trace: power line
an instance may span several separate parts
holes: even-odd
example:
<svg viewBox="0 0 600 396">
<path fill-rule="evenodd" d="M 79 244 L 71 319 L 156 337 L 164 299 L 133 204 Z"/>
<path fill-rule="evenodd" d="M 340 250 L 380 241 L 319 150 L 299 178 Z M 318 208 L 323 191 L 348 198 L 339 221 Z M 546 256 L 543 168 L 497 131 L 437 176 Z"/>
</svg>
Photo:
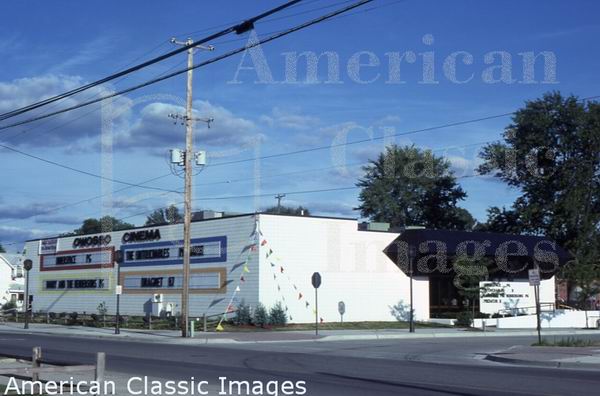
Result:
<svg viewBox="0 0 600 396">
<path fill-rule="evenodd" d="M 162 77 L 153 79 L 120 91 L 108 95 L 57 111 L 48 113 L 17 122 L 12 124 L 1 126 L 0 131 L 37 121 L 84 107 L 101 101 L 126 94 L 185 73 L 191 70 L 203 67 L 230 57 L 254 47 L 267 43 L 335 17 L 339 15 L 375 0 L 361 0 L 353 4 L 320 17 L 296 26 L 258 41 L 225 53 L 221 55 L 187 68 L 174 72 Z M 203 43 L 209 40 L 204 39 L 197 43 Z M 180 51 L 181 49 L 172 52 Z M 186 46 L 181 48 L 188 48 Z"/>
<path fill-rule="evenodd" d="M 177 49 L 134 66 L 101 79 L 66 92 L 6 113 L 0 114 L 0 120 L 3 120 L 14 117 L 73 95 L 86 90 L 140 70 L 188 50 L 196 45 L 199 45 L 231 33 L 235 32 L 239 34 L 251 29 L 254 23 L 293 5 L 303 0 L 291 0 L 286 3 L 246 20 L 239 24 L 227 28 L 202 39 L 198 40 L 192 45 L 185 45 Z"/>
<path fill-rule="evenodd" d="M 305 190 L 283 192 L 282 194 L 291 195 L 300 195 L 317 193 L 332 192 L 356 190 L 362 187 L 356 186 L 347 186 L 345 187 L 327 188 L 323 189 Z M 197 198 L 192 201 L 200 201 L 226 200 L 262 197 L 269 197 L 281 192 L 269 192 L 271 193 L 252 194 L 242 195 L 209 197 Z M 157 208 L 141 212 L 116 219 L 118 221 L 126 220 L 131 218 L 148 214 L 154 212 Z M 466 175 L 455 178 L 458 179 L 471 178 L 481 176 L 479 175 Z M 28 241 L 17 241 L 15 242 L 7 243 L 3 246 L 12 246 L 20 243 L 24 243 Z M 178 206 L 183 205 L 183 202 L 179 202 L 173 205 Z"/>
<path fill-rule="evenodd" d="M 141 185 L 107 177 L 86 171 L 79 169 L 37 156 L 25 152 L 9 146 L 0 143 L 0 147 L 5 149 L 19 154 L 25 156 L 65 169 L 78 173 L 104 180 L 113 182 L 115 183 L 127 185 L 131 187 L 136 187 L 145 189 L 162 191 L 173 192 L 177 192 L 174 190 L 169 190 L 157 187 Z"/>
</svg>

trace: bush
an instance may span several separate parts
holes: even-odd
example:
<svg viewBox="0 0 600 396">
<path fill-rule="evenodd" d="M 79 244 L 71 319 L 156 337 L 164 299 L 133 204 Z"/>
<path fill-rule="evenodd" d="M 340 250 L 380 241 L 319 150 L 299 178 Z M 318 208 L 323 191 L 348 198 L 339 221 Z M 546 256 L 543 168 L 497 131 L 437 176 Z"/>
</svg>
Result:
<svg viewBox="0 0 600 396">
<path fill-rule="evenodd" d="M 8 310 L 15 309 L 17 306 L 15 302 L 14 301 L 10 301 L 2 305 L 2 310 Z"/>
<path fill-rule="evenodd" d="M 269 316 L 269 320 L 270 324 L 278 326 L 282 326 L 286 325 L 288 320 L 286 312 L 281 303 L 282 302 L 278 302 L 270 309 Z"/>
<path fill-rule="evenodd" d="M 255 326 L 264 327 L 269 324 L 269 319 L 267 311 L 263 304 L 259 303 L 258 303 L 255 309 L 255 311 L 253 317 L 253 323 Z"/>
<path fill-rule="evenodd" d="M 77 324 L 78 314 L 77 312 L 71 312 L 73 313 L 69 314 L 69 318 L 68 323 L 72 325 L 73 325 Z"/>
<path fill-rule="evenodd" d="M 396 319 L 398 321 L 402 322 L 409 321 L 411 312 L 410 309 L 410 305 L 405 304 L 403 300 L 400 300 L 397 305 L 390 307 L 390 312 Z M 413 318 L 415 318 L 415 313 L 413 308 Z"/>
<path fill-rule="evenodd" d="M 469 327 L 471 326 L 473 321 L 472 314 L 469 312 L 459 312 L 456 317 L 456 318 L 455 326 L 462 327 Z"/>
<path fill-rule="evenodd" d="M 234 322 L 235 325 L 250 325 L 252 322 L 252 317 L 251 313 L 250 308 L 245 302 L 243 299 L 238 306 L 237 313 L 237 314 L 233 322 Z"/>
</svg>

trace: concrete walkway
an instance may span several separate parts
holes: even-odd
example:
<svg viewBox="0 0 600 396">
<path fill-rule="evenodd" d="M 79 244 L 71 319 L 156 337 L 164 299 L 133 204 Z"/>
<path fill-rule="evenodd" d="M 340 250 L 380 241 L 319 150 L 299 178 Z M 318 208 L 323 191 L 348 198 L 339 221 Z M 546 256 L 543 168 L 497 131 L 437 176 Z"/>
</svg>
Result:
<svg viewBox="0 0 600 396">
<path fill-rule="evenodd" d="M 472 337 L 491 337 L 534 336 L 538 334 L 534 331 L 529 329 L 517 330 L 474 331 L 458 328 L 430 328 L 416 329 L 416 333 L 409 333 L 407 329 L 359 330 L 322 330 L 317 337 L 313 331 L 250 331 L 209 333 L 197 332 L 195 338 L 182 339 L 179 331 L 171 330 L 144 330 L 122 329 L 119 335 L 114 335 L 114 328 L 98 328 L 78 326 L 69 326 L 45 324 L 30 324 L 29 330 L 24 330 L 22 323 L 1 323 L 0 328 L 0 337 L 2 332 L 9 332 L 13 334 L 21 332 L 33 334 L 37 333 L 42 334 L 81 337 L 119 339 L 146 342 L 155 342 L 171 344 L 212 344 L 235 343 L 267 343 L 313 341 L 317 342 L 338 341 L 364 340 L 407 339 Z M 560 336 L 564 337 L 587 334 L 600 334 L 599 330 L 554 329 L 544 331 L 543 336 Z"/>
<path fill-rule="evenodd" d="M 563 368 L 592 369 L 600 371 L 600 346 L 592 347 L 543 347 L 517 346 L 505 351 L 492 354 L 486 356 L 486 360 L 503 363 L 533 366 Z"/>
</svg>

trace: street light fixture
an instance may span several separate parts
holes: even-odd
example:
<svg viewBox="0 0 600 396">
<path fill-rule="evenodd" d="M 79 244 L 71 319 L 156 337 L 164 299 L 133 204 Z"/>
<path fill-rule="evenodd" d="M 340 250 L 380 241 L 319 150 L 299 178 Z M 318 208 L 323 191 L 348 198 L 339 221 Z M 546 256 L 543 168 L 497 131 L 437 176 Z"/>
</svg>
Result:
<svg viewBox="0 0 600 396">
<path fill-rule="evenodd" d="M 24 325 L 24 329 L 29 329 L 29 317 L 30 313 L 29 296 L 29 272 L 32 268 L 33 264 L 31 259 L 26 259 L 23 263 L 24 268 L 26 272 L 25 298 L 25 312 Z"/>
<path fill-rule="evenodd" d="M 415 333 L 414 319 L 413 296 L 413 270 L 414 260 L 416 256 L 416 249 L 414 245 L 410 245 L 408 250 L 409 266 L 408 270 L 410 279 L 410 312 L 409 333 Z"/>
</svg>

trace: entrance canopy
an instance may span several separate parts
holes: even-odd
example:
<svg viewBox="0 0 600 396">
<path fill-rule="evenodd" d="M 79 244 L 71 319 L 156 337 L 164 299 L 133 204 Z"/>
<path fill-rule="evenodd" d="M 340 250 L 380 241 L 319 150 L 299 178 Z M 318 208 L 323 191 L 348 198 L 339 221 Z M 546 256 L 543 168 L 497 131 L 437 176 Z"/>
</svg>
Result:
<svg viewBox="0 0 600 396">
<path fill-rule="evenodd" d="M 487 267 L 489 274 L 493 274 L 498 277 L 505 276 L 518 278 L 527 277 L 527 270 L 539 267 L 542 278 L 547 279 L 553 276 L 560 267 L 574 258 L 568 252 L 556 244 L 553 240 L 543 237 L 480 232 L 415 229 L 404 230 L 399 237 L 384 249 L 384 253 L 405 273 L 411 272 L 417 276 L 426 276 L 438 274 L 449 274 L 456 271 L 453 265 L 457 257 L 462 257 L 468 262 L 477 262 Z"/>
</svg>

